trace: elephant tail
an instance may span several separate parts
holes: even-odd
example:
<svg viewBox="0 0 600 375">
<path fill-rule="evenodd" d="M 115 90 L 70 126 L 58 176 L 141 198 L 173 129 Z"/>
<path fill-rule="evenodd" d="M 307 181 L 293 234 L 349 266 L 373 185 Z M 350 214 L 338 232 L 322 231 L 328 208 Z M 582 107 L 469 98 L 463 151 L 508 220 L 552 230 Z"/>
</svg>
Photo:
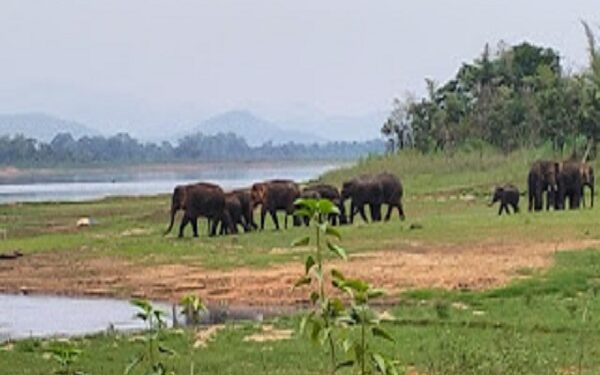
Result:
<svg viewBox="0 0 600 375">
<path fill-rule="evenodd" d="M 174 225 L 174 223 L 175 215 L 177 211 L 177 208 L 174 204 L 171 209 L 170 218 L 170 223 L 167 229 L 164 233 L 163 236 L 165 236 L 170 233 Z"/>
<path fill-rule="evenodd" d="M 170 214 L 170 223 L 167 229 L 163 235 L 165 236 L 170 233 L 173 227 L 174 223 L 175 216 L 177 212 L 180 208 L 184 208 L 182 203 L 185 192 L 181 187 L 176 187 L 173 194 L 171 207 Z"/>
</svg>

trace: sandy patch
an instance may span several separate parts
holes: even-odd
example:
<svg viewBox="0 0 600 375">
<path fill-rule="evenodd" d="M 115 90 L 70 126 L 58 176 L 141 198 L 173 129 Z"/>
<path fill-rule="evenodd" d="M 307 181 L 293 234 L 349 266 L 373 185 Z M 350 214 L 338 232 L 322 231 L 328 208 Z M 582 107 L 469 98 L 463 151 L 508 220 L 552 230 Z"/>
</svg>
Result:
<svg viewBox="0 0 600 375">
<path fill-rule="evenodd" d="M 0 292 L 44 293 L 74 295 L 112 296 L 127 298 L 132 296 L 164 300 L 177 301 L 186 294 L 193 293 L 200 296 L 209 303 L 221 303 L 227 305 L 270 306 L 289 306 L 307 303 L 308 293 L 306 288 L 292 290 L 293 285 L 303 272 L 302 262 L 277 265 L 263 269 L 243 268 L 228 271 L 208 270 L 201 267 L 187 264 L 142 265 L 115 258 L 91 258 L 82 252 L 44 252 L 8 261 L 0 261 Z M 347 262 L 338 261 L 328 264 L 341 270 L 346 276 L 363 278 L 388 292 L 388 299 L 392 299 L 401 291 L 409 288 L 482 289 L 498 287 L 515 278 L 523 277 L 521 270 L 526 269 L 534 270 L 547 268 L 552 264 L 554 252 L 559 250 L 578 249 L 600 246 L 600 240 L 587 240 L 556 243 L 515 244 L 475 244 L 471 246 L 432 246 L 414 242 L 404 249 L 362 253 L 351 256 Z"/>
<path fill-rule="evenodd" d="M 244 337 L 243 341 L 246 342 L 259 342 L 257 343 L 268 342 L 286 340 L 290 339 L 293 335 L 294 331 L 290 329 L 277 329 L 270 325 L 263 325 L 261 332 L 257 333 Z"/>
</svg>

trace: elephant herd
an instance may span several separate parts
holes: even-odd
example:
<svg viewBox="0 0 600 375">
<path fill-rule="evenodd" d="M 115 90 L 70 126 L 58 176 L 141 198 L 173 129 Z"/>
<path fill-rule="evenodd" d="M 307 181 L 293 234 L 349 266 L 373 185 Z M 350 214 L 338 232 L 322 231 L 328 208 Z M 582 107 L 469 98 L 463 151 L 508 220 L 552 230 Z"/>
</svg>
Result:
<svg viewBox="0 0 600 375">
<path fill-rule="evenodd" d="M 548 210 L 552 208 L 558 210 L 571 209 L 579 209 L 581 204 L 585 207 L 584 188 L 589 187 L 591 199 L 591 207 L 593 207 L 594 199 L 594 187 L 595 181 L 593 167 L 587 163 L 574 160 L 561 161 L 539 160 L 532 164 L 527 177 L 528 201 L 528 211 L 535 211 Z M 510 213 L 508 207 L 512 207 L 514 212 L 518 212 L 519 190 L 513 185 L 509 184 L 495 188 L 490 206 L 496 202 L 500 202 L 499 216 L 504 212 Z"/>
<path fill-rule="evenodd" d="M 368 221 L 365 209 L 368 205 L 372 221 L 382 221 L 382 205 L 387 205 L 385 220 L 389 220 L 394 209 L 398 211 L 399 218 L 404 220 L 404 212 L 402 204 L 403 188 L 398 176 L 385 172 L 375 175 L 362 175 L 343 183 L 341 191 L 337 187 L 326 184 L 317 184 L 303 187 L 291 180 L 277 179 L 255 183 L 249 188 L 241 189 L 225 192 L 219 185 L 203 182 L 175 187 L 172 197 L 170 215 L 170 223 L 165 235 L 172 230 L 176 214 L 180 209 L 184 212 L 179 229 L 179 237 L 183 237 L 186 226 L 191 225 L 194 237 L 198 236 L 198 218 L 205 217 L 209 221 L 209 235 L 238 233 L 238 227 L 242 227 L 245 232 L 264 228 L 268 213 L 276 229 L 281 229 L 277 213 L 281 211 L 285 213 L 284 227 L 288 228 L 288 218 L 292 216 L 293 225 L 297 226 L 308 223 L 293 215 L 296 208 L 295 201 L 300 198 L 330 199 L 338 208 L 340 214 L 332 214 L 328 219 L 334 225 L 352 223 L 357 213 L 367 223 Z M 260 205 L 260 227 L 254 220 L 254 212 Z M 350 211 L 346 213 L 346 200 L 350 200 Z"/>
<path fill-rule="evenodd" d="M 591 205 L 593 208 L 594 196 L 594 174 L 592 166 L 586 163 L 573 160 L 569 160 L 560 162 L 544 160 L 540 160 L 533 163 L 531 167 L 527 178 L 529 211 L 541 211 L 544 207 L 548 210 L 553 207 L 556 210 L 566 209 L 568 204 L 569 209 L 578 209 L 582 203 L 585 207 L 584 189 L 587 185 L 591 192 Z"/>
</svg>

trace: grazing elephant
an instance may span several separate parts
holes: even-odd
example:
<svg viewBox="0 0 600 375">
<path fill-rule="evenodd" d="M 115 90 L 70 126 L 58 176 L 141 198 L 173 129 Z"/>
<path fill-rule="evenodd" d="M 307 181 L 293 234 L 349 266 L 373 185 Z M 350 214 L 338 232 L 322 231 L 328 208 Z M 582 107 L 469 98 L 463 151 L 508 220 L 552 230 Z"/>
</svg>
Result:
<svg viewBox="0 0 600 375">
<path fill-rule="evenodd" d="M 353 223 L 354 217 L 358 211 L 364 221 L 368 223 L 364 208 L 365 205 L 369 205 L 371 213 L 371 219 L 378 222 L 381 218 L 381 206 L 384 200 L 384 190 L 381 182 L 371 175 L 363 175 L 344 182 L 341 193 L 342 203 L 351 198 L 351 204 L 349 222 Z"/>
<path fill-rule="evenodd" d="M 581 197 L 584 208 L 586 206 L 585 202 L 585 198 L 584 189 L 586 186 L 590 188 L 591 206 L 593 209 L 594 201 L 594 192 L 595 180 L 593 168 L 592 166 L 586 163 L 580 163 L 580 172 L 582 179 L 582 190 Z"/>
<path fill-rule="evenodd" d="M 331 201 L 334 205 L 338 207 L 340 213 L 339 215 L 333 214 L 330 215 L 329 220 L 333 226 L 338 224 L 342 225 L 347 223 L 347 219 L 345 211 L 345 207 L 342 201 L 341 196 L 339 190 L 335 187 L 331 185 L 325 184 L 319 184 L 317 185 L 313 185 L 305 188 L 304 191 L 313 191 L 318 193 L 320 199 L 327 199 Z"/>
<path fill-rule="evenodd" d="M 184 210 L 184 215 L 180 224 L 179 237 L 183 237 L 184 230 L 189 222 L 192 226 L 194 237 L 198 237 L 197 220 L 200 217 L 207 217 L 212 223 L 210 230 L 210 235 L 215 236 L 218 222 L 222 220 L 230 227 L 230 220 L 225 209 L 225 195 L 223 191 L 219 186 L 208 183 L 199 183 L 189 185 L 182 185 L 175 187 L 172 197 L 171 211 L 170 216 L 170 223 L 165 235 L 170 232 L 174 224 L 174 219 L 178 210 Z"/>
<path fill-rule="evenodd" d="M 385 221 L 389 221 L 393 208 L 397 208 L 401 220 L 405 219 L 405 217 L 402 204 L 403 188 L 401 183 L 397 176 L 387 172 L 383 172 L 374 177 L 381 183 L 383 190 L 383 202 L 389 206 L 385 217 Z"/>
<path fill-rule="evenodd" d="M 267 212 L 270 214 L 277 231 L 280 228 L 277 216 L 277 211 L 282 210 L 286 212 L 285 221 L 285 227 L 287 230 L 288 222 L 288 216 L 293 215 L 295 208 L 294 203 L 300 196 L 300 189 L 297 183 L 290 180 L 272 180 L 264 182 L 253 184 L 251 194 L 253 206 L 261 205 L 261 220 L 260 229 L 264 230 L 265 218 Z M 294 217 L 294 225 L 299 225 L 300 223 L 298 218 Z"/>
<path fill-rule="evenodd" d="M 549 210 L 551 205 L 556 206 L 555 198 L 557 191 L 557 177 L 559 168 L 559 164 L 553 161 L 539 160 L 533 163 L 529 171 L 527 184 L 528 188 L 529 207 L 528 205 L 529 212 L 533 210 L 538 211 L 542 210 L 543 206 L 543 193 L 546 192 L 546 210 Z"/>
<path fill-rule="evenodd" d="M 489 204 L 490 207 L 495 203 L 499 201 L 500 203 L 500 207 L 497 215 L 501 215 L 504 210 L 507 214 L 511 214 L 507 206 L 511 205 L 515 214 L 519 212 L 518 202 L 519 204 L 519 192 L 518 188 L 512 185 L 508 184 L 507 185 L 501 186 L 496 187 L 493 195 L 492 200 Z"/>
<path fill-rule="evenodd" d="M 248 230 L 256 230 L 258 227 L 254 220 L 253 210 L 254 210 L 252 199 L 251 191 L 250 187 L 245 189 L 236 189 L 231 192 L 236 195 L 241 205 L 242 213 L 242 218 L 244 221 L 244 227 Z"/>
<path fill-rule="evenodd" d="M 569 209 L 577 209 L 580 207 L 581 197 L 583 189 L 582 175 L 580 169 L 580 163 L 573 161 L 567 161 L 565 162 L 559 163 L 559 171 L 557 179 L 558 185 L 558 191 L 556 199 L 556 205 L 557 209 L 566 209 L 567 199 L 569 203 Z"/>
</svg>

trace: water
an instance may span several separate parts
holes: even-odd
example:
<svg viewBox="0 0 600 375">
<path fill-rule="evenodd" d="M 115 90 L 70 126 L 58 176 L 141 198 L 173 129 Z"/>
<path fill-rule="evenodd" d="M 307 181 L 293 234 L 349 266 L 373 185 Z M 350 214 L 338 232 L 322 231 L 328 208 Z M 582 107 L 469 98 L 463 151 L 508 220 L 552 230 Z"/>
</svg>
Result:
<svg viewBox="0 0 600 375">
<path fill-rule="evenodd" d="M 50 296 L 41 296 L 0 294 L 0 342 L 34 337 L 38 338 L 80 336 L 107 331 L 132 331 L 144 329 L 146 324 L 133 316 L 139 310 L 127 301 L 118 299 Z M 294 307 L 270 307 L 224 306 L 209 306 L 207 311 L 201 314 L 199 322 L 203 324 L 220 324 L 233 321 L 258 321 L 283 314 L 289 314 L 298 310 Z M 161 310 L 166 314 L 165 319 L 168 327 L 174 323 L 173 314 L 173 306 L 165 303 L 153 303 L 154 307 Z M 176 320 L 178 324 L 185 324 L 185 317 L 178 308 Z"/>
<path fill-rule="evenodd" d="M 9 176 L 0 176 L 0 203 L 54 201 L 81 201 L 98 199 L 110 196 L 137 195 L 153 195 L 172 192 L 175 185 L 204 181 L 216 183 L 227 189 L 246 187 L 257 181 L 275 178 L 282 178 L 303 181 L 316 177 L 323 173 L 340 165 L 335 163 L 327 163 L 262 165 L 241 163 L 236 165 L 227 164 L 221 165 L 201 165 L 175 169 L 166 167 L 155 169 L 122 169 L 84 170 L 30 174 L 22 173 Z"/>
<path fill-rule="evenodd" d="M 4 295 L 0 294 L 0 342 L 10 339 L 19 339 L 31 337 L 64 336 L 75 336 L 104 331 L 111 327 L 116 330 L 122 331 L 144 329 L 144 323 L 133 318 L 137 310 L 127 301 L 107 299 L 74 298 L 50 296 L 36 296 Z M 170 312 L 165 306 L 161 306 L 165 312 Z"/>
</svg>

